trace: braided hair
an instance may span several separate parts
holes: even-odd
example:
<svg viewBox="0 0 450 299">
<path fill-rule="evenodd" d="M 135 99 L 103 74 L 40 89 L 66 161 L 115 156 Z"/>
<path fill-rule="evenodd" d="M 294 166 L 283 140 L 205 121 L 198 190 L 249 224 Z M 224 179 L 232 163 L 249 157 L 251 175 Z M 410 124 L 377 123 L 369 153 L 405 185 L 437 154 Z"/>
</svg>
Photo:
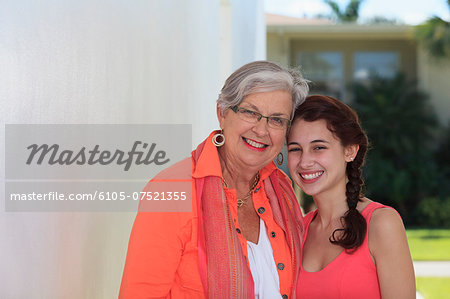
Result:
<svg viewBox="0 0 450 299">
<path fill-rule="evenodd" d="M 337 229 L 333 232 L 329 239 L 331 243 L 338 245 L 350 251 L 356 250 L 363 242 L 367 229 L 367 224 L 364 218 L 356 208 L 363 195 L 361 190 L 364 184 L 362 177 L 361 170 L 365 160 L 365 156 L 368 148 L 368 140 L 367 136 L 360 125 L 358 117 L 354 110 L 340 101 L 329 96 L 317 95 L 313 95 L 307 97 L 304 103 L 297 108 L 294 116 L 294 120 L 299 119 L 310 122 L 322 119 L 327 122 L 327 127 L 340 141 L 344 147 L 351 145 L 359 145 L 359 149 L 357 154 L 353 161 L 348 162 L 346 168 L 346 173 L 348 180 L 346 187 L 346 197 L 348 209 L 341 219 L 344 228 Z"/>
</svg>

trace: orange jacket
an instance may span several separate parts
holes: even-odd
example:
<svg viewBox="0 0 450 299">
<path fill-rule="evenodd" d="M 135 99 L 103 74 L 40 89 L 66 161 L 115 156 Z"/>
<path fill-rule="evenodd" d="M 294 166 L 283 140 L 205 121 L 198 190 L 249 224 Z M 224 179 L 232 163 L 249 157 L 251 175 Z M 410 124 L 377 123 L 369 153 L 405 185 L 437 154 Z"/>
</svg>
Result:
<svg viewBox="0 0 450 299">
<path fill-rule="evenodd" d="M 119 297 L 124 299 L 155 298 L 205 298 L 198 265 L 198 249 L 197 245 L 198 231 L 197 205 L 195 187 L 195 179 L 207 176 L 222 176 L 218 153 L 216 148 L 209 139 L 196 166 L 191 158 L 186 159 L 171 167 L 171 171 L 164 173 L 177 173 L 178 178 L 192 178 L 192 212 L 138 212 L 131 233 Z M 269 201 L 265 194 L 263 180 L 267 178 L 273 171 L 277 171 L 281 177 L 286 175 L 272 162 L 260 171 L 260 181 L 256 187 L 253 199 L 255 210 L 263 208 L 264 212 L 258 214 L 265 222 L 279 276 L 281 294 L 290 294 L 293 282 L 291 254 L 282 228 L 275 223 Z M 229 204 L 236 229 L 239 229 L 236 194 L 236 190 L 224 188 Z M 247 255 L 247 242 L 243 235 L 238 233 L 239 239 L 244 255 Z"/>
</svg>

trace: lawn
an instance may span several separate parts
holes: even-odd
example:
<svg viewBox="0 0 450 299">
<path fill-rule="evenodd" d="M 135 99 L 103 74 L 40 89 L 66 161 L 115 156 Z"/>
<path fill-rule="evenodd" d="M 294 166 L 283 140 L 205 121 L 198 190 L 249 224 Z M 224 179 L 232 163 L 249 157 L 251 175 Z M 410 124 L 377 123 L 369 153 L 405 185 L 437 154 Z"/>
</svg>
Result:
<svg viewBox="0 0 450 299">
<path fill-rule="evenodd" d="M 417 285 L 417 289 L 420 293 L 425 299 L 441 299 L 449 298 L 450 290 L 450 277 L 417 277 L 416 280 Z"/>
<path fill-rule="evenodd" d="M 410 249 L 413 260 L 418 261 L 448 260 L 450 260 L 450 230 L 440 229 L 411 229 L 407 231 L 407 235 Z"/>
<path fill-rule="evenodd" d="M 418 229 L 408 229 L 407 234 L 408 240 L 413 260 L 418 261 L 431 261 L 450 260 L 450 230 L 438 229 L 440 230 Z M 450 277 L 416 277 L 417 291 L 426 299 L 432 299 L 449 298 L 450 290 Z"/>
</svg>

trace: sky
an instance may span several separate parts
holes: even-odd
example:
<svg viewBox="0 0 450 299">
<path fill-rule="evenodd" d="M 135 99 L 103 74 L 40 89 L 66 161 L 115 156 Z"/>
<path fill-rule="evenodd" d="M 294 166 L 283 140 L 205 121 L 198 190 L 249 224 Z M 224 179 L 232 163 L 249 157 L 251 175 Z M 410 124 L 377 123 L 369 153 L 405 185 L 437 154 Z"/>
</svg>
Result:
<svg viewBox="0 0 450 299">
<path fill-rule="evenodd" d="M 450 19 L 450 15 L 446 0 L 365 0 L 360 7 L 360 19 L 367 19 L 376 16 L 382 16 L 390 19 L 394 18 L 399 20 L 406 24 L 415 25 L 419 24 L 427 20 L 431 16 L 436 15 L 448 21 Z M 265 10 L 268 13 L 279 14 L 297 17 L 312 17 L 319 14 L 331 14 L 330 8 L 321 0 L 264 0 Z M 351 0 L 335 0 L 341 7 L 345 7 Z"/>
</svg>

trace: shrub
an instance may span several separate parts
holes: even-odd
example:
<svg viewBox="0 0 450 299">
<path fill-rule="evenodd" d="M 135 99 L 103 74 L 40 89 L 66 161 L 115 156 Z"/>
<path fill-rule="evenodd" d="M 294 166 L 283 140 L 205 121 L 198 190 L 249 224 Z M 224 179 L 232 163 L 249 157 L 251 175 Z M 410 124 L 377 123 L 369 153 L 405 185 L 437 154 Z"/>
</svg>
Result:
<svg viewBox="0 0 450 299">
<path fill-rule="evenodd" d="M 419 223 L 425 226 L 432 228 L 450 228 L 450 197 L 440 200 L 435 197 L 428 197 L 421 201 L 418 205 L 416 214 L 419 219 Z"/>
<path fill-rule="evenodd" d="M 367 165 L 364 171 L 366 182 L 366 194 L 374 200 L 393 206 L 399 210 L 406 222 L 418 222 L 412 214 L 419 202 L 425 197 L 435 195 L 439 187 L 438 173 L 434 157 L 435 145 L 435 132 L 438 127 L 437 119 L 425 93 L 418 89 L 416 82 L 409 80 L 402 74 L 398 74 L 393 78 L 383 78 L 373 75 L 368 83 L 355 82 L 352 86 L 354 99 L 351 105 L 356 110 L 367 133 L 372 147 L 367 156 Z"/>
</svg>

